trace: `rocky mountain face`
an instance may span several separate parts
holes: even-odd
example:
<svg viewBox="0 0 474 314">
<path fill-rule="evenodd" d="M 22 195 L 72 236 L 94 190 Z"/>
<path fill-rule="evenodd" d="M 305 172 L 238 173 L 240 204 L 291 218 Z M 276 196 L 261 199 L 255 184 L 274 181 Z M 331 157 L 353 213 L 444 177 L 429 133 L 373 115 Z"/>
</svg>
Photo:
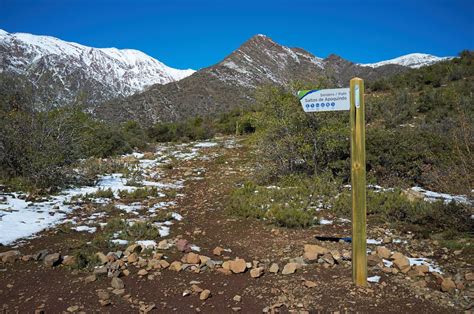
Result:
<svg viewBox="0 0 474 314">
<path fill-rule="evenodd" d="M 271 39 L 263 35 L 256 35 L 216 65 L 203 69 L 182 80 L 164 85 L 155 85 L 142 93 L 138 93 L 123 100 L 112 101 L 97 107 L 95 112 L 99 117 L 116 121 L 136 120 L 146 124 L 150 124 L 162 121 L 178 121 L 189 117 L 224 112 L 232 108 L 251 104 L 257 87 L 266 84 L 274 84 L 286 87 L 291 81 L 299 81 L 307 83 L 316 83 L 322 80 L 339 87 L 346 86 L 351 78 L 357 76 L 370 80 L 406 71 L 409 67 L 397 64 L 387 64 L 375 67 L 356 64 L 335 55 L 331 55 L 324 59 L 317 57 L 302 49 L 285 47 L 276 43 Z"/>
<path fill-rule="evenodd" d="M 3 82 L 20 81 L 31 91 L 30 100 L 35 109 L 47 109 L 77 103 L 97 104 L 113 98 L 129 96 L 155 84 L 164 84 L 176 81 L 192 74 L 194 70 L 180 70 L 169 67 L 157 60 L 137 50 L 109 48 L 102 49 L 89 47 L 47 36 L 39 36 L 23 33 L 10 33 L 0 30 L 0 78 Z"/>
</svg>

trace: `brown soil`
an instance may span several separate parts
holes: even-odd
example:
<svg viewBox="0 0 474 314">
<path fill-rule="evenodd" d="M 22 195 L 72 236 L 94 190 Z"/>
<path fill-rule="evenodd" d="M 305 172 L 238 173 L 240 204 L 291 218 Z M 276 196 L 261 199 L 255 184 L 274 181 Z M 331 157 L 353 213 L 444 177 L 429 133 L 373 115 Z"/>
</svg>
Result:
<svg viewBox="0 0 474 314">
<path fill-rule="evenodd" d="M 367 288 L 357 288 L 352 283 L 350 266 L 337 265 L 332 268 L 311 265 L 289 275 L 267 273 L 257 279 L 251 278 L 248 271 L 242 274 L 225 275 L 211 270 L 200 273 L 164 270 L 152 280 L 141 278 L 135 273 L 139 270 L 130 266 L 131 275 L 122 278 L 125 284 L 125 294 L 131 295 L 131 301 L 156 304 L 152 312 L 192 313 L 198 311 L 209 313 L 230 313 L 236 306 L 244 313 L 259 313 L 266 307 L 274 307 L 275 311 L 285 312 L 302 310 L 331 312 L 340 311 L 346 312 L 441 313 L 460 311 L 423 298 L 414 291 L 408 281 L 369 268 L 369 274 L 383 276 L 379 284 L 372 284 Z M 226 198 L 234 187 L 249 175 L 245 163 L 249 156 L 245 148 L 212 148 L 207 151 L 217 151 L 225 156 L 226 164 L 220 158 L 208 161 L 196 160 L 184 162 L 168 172 L 169 176 L 179 178 L 186 169 L 201 167 L 206 169 L 204 180 L 187 180 L 183 191 L 184 197 L 178 199 L 176 210 L 185 218 L 172 226 L 169 238 L 181 236 L 201 248 L 201 254 L 213 257 L 212 251 L 217 245 L 229 250 L 221 259 L 240 257 L 248 261 L 278 262 L 280 270 L 288 259 L 301 256 L 304 244 L 311 243 L 326 245 L 314 239 L 314 235 L 350 235 L 350 225 L 326 225 L 303 230 L 292 230 L 269 225 L 264 222 L 231 217 L 226 209 Z M 96 289 L 107 289 L 110 285 L 110 278 L 99 278 L 95 282 L 86 284 L 81 280 L 91 272 L 83 271 L 73 271 L 64 267 L 48 268 L 37 262 L 17 262 L 13 264 L 0 265 L 0 303 L 5 313 L 32 312 L 41 308 L 47 313 L 61 312 L 74 305 L 78 305 L 82 311 L 124 313 L 138 311 L 138 306 L 119 296 L 111 295 L 112 304 L 104 307 L 99 304 Z M 39 237 L 24 242 L 18 249 L 25 255 L 44 249 L 66 255 L 77 241 L 94 235 L 75 232 L 65 233 L 57 228 L 43 232 Z M 211 298 L 201 302 L 198 295 L 183 296 L 183 291 L 191 287 L 190 281 L 199 281 L 199 287 L 211 290 Z M 169 261 L 179 260 L 182 254 L 173 249 L 164 252 Z M 316 281 L 316 287 L 306 289 L 302 280 Z M 350 249 L 350 244 L 334 243 L 333 247 Z M 235 295 L 243 296 L 241 302 L 232 301 Z M 1 247 L 0 251 L 6 251 L 12 247 Z"/>
</svg>

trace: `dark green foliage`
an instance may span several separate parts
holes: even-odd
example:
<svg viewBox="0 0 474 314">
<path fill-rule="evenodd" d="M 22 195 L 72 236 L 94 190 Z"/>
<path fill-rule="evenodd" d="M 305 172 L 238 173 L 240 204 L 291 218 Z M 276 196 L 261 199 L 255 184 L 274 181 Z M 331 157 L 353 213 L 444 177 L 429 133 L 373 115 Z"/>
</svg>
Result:
<svg viewBox="0 0 474 314">
<path fill-rule="evenodd" d="M 227 113 L 220 114 L 216 117 L 209 116 L 207 117 L 199 117 L 188 119 L 182 122 L 173 122 L 156 124 L 148 129 L 148 135 L 150 139 L 158 142 L 181 141 L 203 140 L 211 138 L 217 134 L 247 134 L 255 131 L 254 127 L 246 114 L 243 110 L 234 110 Z"/>
<path fill-rule="evenodd" d="M 474 149 L 474 72 L 473 53 L 464 51 L 459 58 L 415 70 L 370 84 L 372 90 L 385 91 L 366 94 L 366 104 L 367 168 L 369 177 L 386 186 L 408 186 L 417 184 L 430 189 L 452 193 L 470 193 L 473 185 L 474 159 L 470 154 Z M 266 180 L 292 173 L 316 173 L 328 171 L 345 181 L 350 180 L 349 129 L 348 114 L 343 112 L 308 114 L 304 113 L 294 91 L 290 92 L 274 87 L 264 87 L 257 94 L 257 107 L 259 111 L 253 114 L 253 124 L 256 128 L 254 139 L 258 152 L 257 159 L 261 177 Z"/>
<path fill-rule="evenodd" d="M 156 187 L 148 188 L 144 187 L 146 188 L 139 188 L 132 191 L 123 190 L 119 191 L 119 195 L 122 200 L 126 201 L 130 201 L 130 202 L 143 200 L 149 197 L 156 197 L 158 196 L 158 192 Z"/>
<path fill-rule="evenodd" d="M 94 120 L 89 115 L 82 112 L 78 108 L 60 109 L 44 112 L 34 112 L 22 109 L 9 103 L 6 110 L 0 110 L 0 180 L 22 189 L 43 191 L 48 189 L 60 187 L 73 182 L 78 178 L 71 170 L 71 166 L 81 158 L 94 157 L 104 157 L 131 152 L 132 147 L 144 148 L 148 140 L 145 132 L 135 123 L 128 123 L 124 125 L 112 125 Z"/>
<path fill-rule="evenodd" d="M 331 197 L 335 196 L 337 183 L 328 175 L 315 177 L 295 176 L 288 176 L 283 178 L 278 182 L 278 186 L 261 186 L 257 185 L 253 182 L 247 182 L 241 187 L 233 191 L 229 201 L 229 207 L 232 214 L 243 217 L 250 218 L 261 219 L 277 225 L 292 228 L 298 228 L 311 226 L 317 222 L 315 207 L 320 202 L 325 202 Z"/>
<path fill-rule="evenodd" d="M 369 222 L 381 222 L 401 226 L 406 230 L 414 231 L 417 235 L 421 237 L 450 230 L 452 237 L 461 233 L 471 232 L 474 228 L 474 223 L 470 217 L 471 213 L 467 205 L 459 204 L 453 202 L 449 203 L 444 203 L 440 201 L 432 203 L 421 200 L 415 200 L 411 201 L 399 190 L 379 192 L 368 191 L 367 196 L 367 214 Z M 352 205 L 350 192 L 346 191 L 338 196 L 333 203 L 332 209 L 336 214 L 350 218 Z"/>
</svg>

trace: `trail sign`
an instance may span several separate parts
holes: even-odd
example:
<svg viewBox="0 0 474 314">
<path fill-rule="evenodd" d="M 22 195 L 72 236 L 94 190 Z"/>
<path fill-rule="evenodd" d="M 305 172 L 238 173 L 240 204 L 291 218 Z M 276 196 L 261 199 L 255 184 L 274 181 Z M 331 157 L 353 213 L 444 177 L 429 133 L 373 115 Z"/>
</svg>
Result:
<svg viewBox="0 0 474 314">
<path fill-rule="evenodd" d="M 363 286 L 367 286 L 366 217 L 366 177 L 365 144 L 365 118 L 364 93 L 364 83 L 362 79 L 358 78 L 353 78 L 350 82 L 350 88 L 299 91 L 298 96 L 305 112 L 314 112 L 344 110 L 350 110 L 351 142 L 351 174 L 352 196 L 352 264 L 353 280 L 356 285 Z"/>
<path fill-rule="evenodd" d="M 301 103 L 305 112 L 337 111 L 350 110 L 350 88 L 339 88 L 337 89 L 311 90 L 307 90 L 299 91 L 298 94 Z"/>
</svg>

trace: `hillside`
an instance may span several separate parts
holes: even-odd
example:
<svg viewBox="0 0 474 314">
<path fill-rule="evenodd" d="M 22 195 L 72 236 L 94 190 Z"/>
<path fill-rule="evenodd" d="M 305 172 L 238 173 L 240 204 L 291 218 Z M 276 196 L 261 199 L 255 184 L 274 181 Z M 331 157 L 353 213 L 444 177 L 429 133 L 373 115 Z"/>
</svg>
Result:
<svg viewBox="0 0 474 314">
<path fill-rule="evenodd" d="M 300 48 L 291 48 L 280 45 L 267 36 L 261 35 L 256 35 L 243 44 L 236 50 L 217 64 L 201 70 L 180 81 L 164 85 L 155 85 L 145 91 L 122 100 L 112 101 L 98 107 L 94 111 L 97 116 L 105 120 L 121 121 L 134 120 L 146 125 L 164 121 L 177 121 L 196 116 L 202 116 L 225 112 L 235 108 L 246 107 L 254 103 L 254 95 L 257 87 L 267 84 L 285 86 L 294 81 L 299 81 L 309 83 L 324 83 L 337 86 L 346 86 L 351 77 L 358 76 L 370 81 L 407 71 L 410 67 L 391 62 L 375 67 L 361 65 L 353 63 L 335 55 L 331 55 L 324 59 L 315 56 Z"/>
<path fill-rule="evenodd" d="M 176 81 L 192 74 L 194 70 L 180 70 L 172 68 L 138 50 L 109 48 L 93 48 L 47 36 L 40 36 L 24 33 L 9 33 L 0 29 L 0 93 L 7 93 L 13 82 L 23 81 L 19 86 L 27 86 L 30 91 L 29 100 L 31 108 L 38 109 L 47 109 L 66 106 L 75 103 L 94 105 L 112 98 L 128 96 L 140 91 L 154 84 L 164 84 Z"/>
</svg>

